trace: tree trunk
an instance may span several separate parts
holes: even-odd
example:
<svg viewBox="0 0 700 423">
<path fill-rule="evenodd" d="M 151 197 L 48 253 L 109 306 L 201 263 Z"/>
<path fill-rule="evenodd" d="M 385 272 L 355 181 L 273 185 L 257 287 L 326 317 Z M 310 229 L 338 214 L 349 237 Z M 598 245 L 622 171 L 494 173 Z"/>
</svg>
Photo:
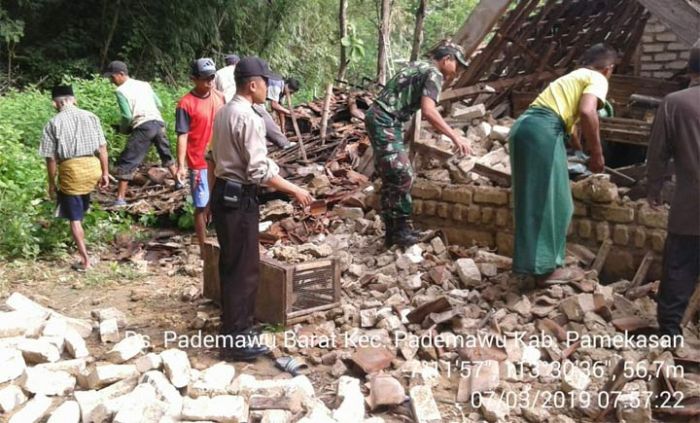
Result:
<svg viewBox="0 0 700 423">
<path fill-rule="evenodd" d="M 7 59 L 8 63 L 7 74 L 8 87 L 12 87 L 12 60 L 13 52 L 11 47 L 12 43 L 10 40 L 7 45 Z"/>
<path fill-rule="evenodd" d="M 108 34 L 104 44 L 101 56 L 101 63 L 100 67 L 102 71 L 107 63 L 107 59 L 109 52 L 110 45 L 116 30 L 120 12 L 121 8 L 121 0 L 117 0 L 115 6 L 115 10 L 114 14 Z"/>
<path fill-rule="evenodd" d="M 344 80 L 347 68 L 349 62 L 347 56 L 347 49 L 342 43 L 342 39 L 347 36 L 347 7 L 348 5 L 347 0 L 339 0 L 339 31 L 340 51 L 339 68 L 337 76 L 337 79 Z"/>
<path fill-rule="evenodd" d="M 423 28 L 424 24 L 425 12 L 427 4 L 427 0 L 419 0 L 418 6 L 416 10 L 416 20 L 413 41 L 412 49 L 410 57 L 410 61 L 415 61 L 419 58 L 420 50 L 423 40 Z"/>
<path fill-rule="evenodd" d="M 378 47 L 377 80 L 379 84 L 385 85 L 387 78 L 387 53 L 390 34 L 391 2 L 391 0 L 381 0 L 380 22 L 379 33 Z"/>
</svg>

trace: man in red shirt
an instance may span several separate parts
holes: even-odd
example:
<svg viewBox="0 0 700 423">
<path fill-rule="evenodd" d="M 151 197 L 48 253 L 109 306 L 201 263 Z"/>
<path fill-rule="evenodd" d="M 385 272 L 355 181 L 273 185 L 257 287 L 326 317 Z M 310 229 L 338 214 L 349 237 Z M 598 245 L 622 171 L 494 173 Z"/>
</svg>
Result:
<svg viewBox="0 0 700 423">
<path fill-rule="evenodd" d="M 189 180 L 194 208 L 194 225 L 201 252 L 206 236 L 206 212 L 209 201 L 209 191 L 207 169 L 207 164 L 205 160 L 205 153 L 210 142 L 215 114 L 225 103 L 223 94 L 212 88 L 216 70 L 213 60 L 209 58 L 201 58 L 194 61 L 191 66 L 191 79 L 194 85 L 193 89 L 179 100 L 176 110 L 176 121 L 178 168 L 178 180 L 183 181 L 186 175 L 185 158 L 189 169 Z"/>
</svg>

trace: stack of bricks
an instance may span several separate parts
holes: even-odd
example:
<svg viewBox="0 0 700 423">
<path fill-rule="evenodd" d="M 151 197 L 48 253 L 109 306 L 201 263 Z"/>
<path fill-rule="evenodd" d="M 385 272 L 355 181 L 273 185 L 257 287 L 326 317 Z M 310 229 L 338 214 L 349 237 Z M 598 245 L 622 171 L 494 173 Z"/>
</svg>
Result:
<svg viewBox="0 0 700 423">
<path fill-rule="evenodd" d="M 662 23 L 655 17 L 652 16 L 648 21 L 645 27 L 641 43 L 641 56 L 640 75 L 643 76 L 664 79 L 670 78 L 675 74 L 687 67 L 687 62 L 689 55 L 689 46 L 682 41 Z"/>
<path fill-rule="evenodd" d="M 609 181 L 589 179 L 571 184 L 574 201 L 574 216 L 568 232 L 568 241 L 585 245 L 595 253 L 604 240 L 611 239 L 615 246 L 610 252 L 604 269 L 608 276 L 615 278 L 632 278 L 645 253 L 651 249 L 661 258 L 666 236 L 668 213 L 666 208 L 655 210 L 650 208 L 644 200 L 633 201 L 619 198 L 617 187 Z M 475 245 L 497 249 L 500 254 L 513 255 L 513 224 L 512 195 L 510 189 L 492 187 L 456 184 L 442 184 L 422 179 L 416 179 L 412 191 L 414 202 L 414 220 L 418 227 L 442 229 L 451 244 L 470 246 Z M 650 272 L 649 277 L 658 276 L 660 260 L 656 260 Z M 377 206 L 376 198 L 369 203 Z"/>
</svg>

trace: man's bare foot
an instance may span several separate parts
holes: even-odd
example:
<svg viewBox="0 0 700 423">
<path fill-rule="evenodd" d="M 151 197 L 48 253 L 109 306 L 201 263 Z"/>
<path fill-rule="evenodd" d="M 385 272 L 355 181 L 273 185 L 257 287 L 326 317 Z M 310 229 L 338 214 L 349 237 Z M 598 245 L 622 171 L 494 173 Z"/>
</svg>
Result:
<svg viewBox="0 0 700 423">
<path fill-rule="evenodd" d="M 96 257 L 90 258 L 81 257 L 78 261 L 74 262 L 71 266 L 71 270 L 72 269 L 79 272 L 84 272 L 93 268 L 97 264 L 98 260 Z"/>
</svg>

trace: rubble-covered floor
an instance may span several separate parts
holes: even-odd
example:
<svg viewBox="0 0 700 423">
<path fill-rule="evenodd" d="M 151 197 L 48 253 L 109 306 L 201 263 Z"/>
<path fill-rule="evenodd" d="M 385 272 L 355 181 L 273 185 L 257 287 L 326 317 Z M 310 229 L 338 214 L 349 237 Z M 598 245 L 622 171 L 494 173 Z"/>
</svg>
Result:
<svg viewBox="0 0 700 423">
<path fill-rule="evenodd" d="M 102 261 L 95 270 L 79 275 L 62 262 L 0 264 L 0 411 L 0 421 L 41 421 L 42 416 L 59 413 L 51 422 L 94 421 L 138 422 L 194 421 L 307 422 L 538 422 L 559 423 L 593 421 L 684 421 L 700 413 L 700 350 L 695 318 L 686 329 L 686 345 L 678 349 L 644 346 L 655 329 L 655 294 L 659 284 L 651 283 L 631 289 L 629 280 L 602 286 L 593 271 L 580 281 L 536 287 L 533 281 L 510 274 L 510 259 L 484 249 L 446 245 L 440 233 L 426 233 L 424 242 L 404 251 L 383 249 L 383 226 L 377 213 L 368 210 L 366 197 L 371 191 L 372 159 L 357 111 L 352 114 L 352 98 L 339 97 L 333 113 L 348 115 L 332 124 L 329 145 L 313 136 L 308 149 L 326 166 L 300 162 L 298 149 L 272 152 L 291 176 L 320 200 L 305 212 L 283 200 L 268 201 L 261 211 L 261 241 L 263 254 L 289 264 L 337 256 L 341 270 L 341 306 L 309 315 L 304 322 L 288 327 L 266 326 L 265 341 L 273 347 L 273 357 L 250 363 L 219 364 L 215 348 L 195 346 L 196 336 L 217 334 L 218 310 L 210 300 L 201 297 L 202 263 L 190 236 L 164 229 L 140 238 L 123 237 L 101 255 Z M 421 136 L 418 174 L 431 181 L 488 185 L 508 185 L 509 173 L 506 138 L 512 119 L 495 120 L 480 105 L 455 109 L 449 123 L 464 130 L 477 158 L 448 158 L 449 143 L 428 134 Z M 175 211 L 184 198 L 182 190 L 173 195 L 163 170 L 150 170 L 144 178 L 143 201 L 133 204 L 152 207 L 147 198 L 160 198 L 160 210 Z M 304 375 L 295 377 L 276 368 L 273 359 L 290 356 L 309 365 Z M 595 253 L 578 246 L 566 264 L 587 269 Z M 26 297 L 61 314 L 57 315 L 26 301 Z M 179 336 L 166 346 L 165 332 Z M 587 345 L 593 340 L 614 345 Z"/>
<path fill-rule="evenodd" d="M 320 217 L 324 230 L 309 237 L 306 244 L 269 246 L 266 253 L 291 263 L 333 255 L 341 260 L 342 307 L 311 315 L 307 321 L 287 329 L 269 328 L 265 341 L 276 347 L 275 356 L 294 356 L 310 365 L 305 377 L 293 378 L 275 368 L 272 359 L 264 358 L 252 364 L 233 363 L 234 370 L 218 363 L 214 349 L 171 345 L 163 355 L 165 330 L 181 335 L 215 334 L 218 323 L 217 308 L 200 296 L 201 261 L 188 236 L 163 233 L 143 242 L 130 257 L 131 265 L 116 264 L 112 251 L 92 273 L 78 275 L 52 263 L 2 266 L 4 311 L 0 315 L 0 381 L 0 407 L 13 408 L 15 413 L 45 412 L 74 397 L 82 414 L 95 397 L 102 406 L 93 411 L 106 421 L 133 421 L 133 410 L 142 410 L 142 421 L 163 421 L 152 416 L 174 415 L 193 420 L 227 421 L 244 416 L 265 421 L 361 421 L 374 415 L 387 421 L 530 421 L 567 422 L 590 421 L 598 412 L 595 405 L 614 403 L 605 421 L 652 421 L 671 421 L 668 412 L 679 398 L 685 403 L 700 395 L 698 371 L 697 329 L 692 323 L 686 333 L 686 347 L 671 351 L 633 345 L 618 336 L 626 329 L 631 334 L 652 332 L 655 324 L 654 284 L 630 292 L 628 280 L 602 287 L 592 273 L 579 282 L 539 288 L 510 274 L 509 259 L 482 249 L 446 246 L 437 233 L 407 251 L 383 251 L 381 219 L 373 212 L 361 215 L 359 209 L 337 207 L 333 213 Z M 70 318 L 85 319 L 76 323 L 26 305 L 19 293 Z M 662 386 L 676 390 L 662 411 L 652 397 Z M 608 394 L 600 394 L 621 358 L 623 371 Z M 620 340 L 621 345 L 602 348 L 585 345 L 586 340 Z M 86 329 L 85 348 L 82 354 L 74 332 Z M 588 259 L 569 256 L 569 265 L 580 265 Z M 262 412 L 268 407 L 281 407 L 282 413 Z M 73 402 L 60 410 L 75 413 Z M 212 415 L 212 408 L 231 415 Z"/>
</svg>

